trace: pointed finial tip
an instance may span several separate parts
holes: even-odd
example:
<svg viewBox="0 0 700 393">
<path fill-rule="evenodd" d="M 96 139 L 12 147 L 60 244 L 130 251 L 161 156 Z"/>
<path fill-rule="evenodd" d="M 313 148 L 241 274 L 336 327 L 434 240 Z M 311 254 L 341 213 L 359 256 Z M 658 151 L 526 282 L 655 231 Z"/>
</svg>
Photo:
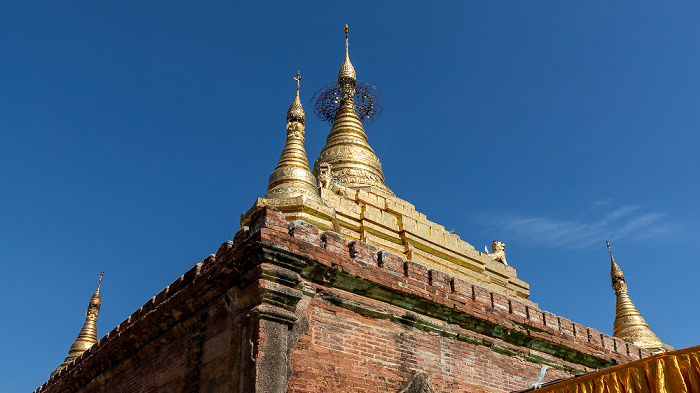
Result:
<svg viewBox="0 0 700 393">
<path fill-rule="evenodd" d="M 299 90 L 300 86 L 301 75 L 299 71 L 298 71 L 295 77 L 293 77 L 294 81 L 295 79 L 297 83 L 297 91 Z"/>
<path fill-rule="evenodd" d="M 349 28 L 347 24 L 346 25 L 344 29 L 345 35 L 346 35 L 346 39 L 348 38 L 349 30 Z"/>
</svg>

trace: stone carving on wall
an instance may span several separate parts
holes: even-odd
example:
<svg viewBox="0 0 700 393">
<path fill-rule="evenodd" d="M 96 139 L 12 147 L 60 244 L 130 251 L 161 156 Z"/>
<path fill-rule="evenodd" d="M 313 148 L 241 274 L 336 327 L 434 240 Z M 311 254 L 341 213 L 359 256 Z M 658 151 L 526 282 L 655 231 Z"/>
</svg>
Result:
<svg viewBox="0 0 700 393">
<path fill-rule="evenodd" d="M 492 249 L 490 253 L 485 245 L 485 253 L 495 261 L 500 262 L 507 266 L 505 251 L 505 244 L 497 239 L 492 242 Z"/>
<path fill-rule="evenodd" d="M 337 177 L 333 177 L 331 164 L 327 163 L 323 163 L 319 165 L 318 184 L 320 188 L 329 189 L 335 193 L 344 197 L 347 197 L 347 192 L 345 186 L 343 186 L 341 181 Z"/>
<path fill-rule="evenodd" d="M 326 188 L 326 189 L 330 188 L 332 181 L 331 165 L 327 163 L 323 163 L 319 165 L 318 184 L 319 188 Z"/>
</svg>

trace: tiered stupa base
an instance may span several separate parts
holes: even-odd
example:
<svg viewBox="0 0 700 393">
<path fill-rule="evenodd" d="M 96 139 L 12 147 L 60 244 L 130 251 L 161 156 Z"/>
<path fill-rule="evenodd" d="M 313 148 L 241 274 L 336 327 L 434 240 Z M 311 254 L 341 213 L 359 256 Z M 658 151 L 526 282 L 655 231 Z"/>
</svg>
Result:
<svg viewBox="0 0 700 393">
<path fill-rule="evenodd" d="M 305 196 L 283 199 L 272 199 L 258 198 L 252 208 L 241 216 L 241 225 L 246 226 L 253 212 L 264 206 L 273 206 L 282 211 L 287 220 L 302 220 L 310 223 L 322 230 L 336 231 L 350 240 L 358 240 L 375 245 L 378 249 L 393 253 L 432 269 L 438 270 L 493 291 L 534 304 L 526 299 L 530 296 L 529 284 L 517 278 L 516 268 L 495 261 L 440 225 L 428 220 L 425 215 L 415 210 L 415 206 L 399 198 L 390 195 L 374 187 L 365 187 L 361 189 L 345 188 L 346 198 L 328 189 L 321 189 L 322 204 Z"/>
</svg>

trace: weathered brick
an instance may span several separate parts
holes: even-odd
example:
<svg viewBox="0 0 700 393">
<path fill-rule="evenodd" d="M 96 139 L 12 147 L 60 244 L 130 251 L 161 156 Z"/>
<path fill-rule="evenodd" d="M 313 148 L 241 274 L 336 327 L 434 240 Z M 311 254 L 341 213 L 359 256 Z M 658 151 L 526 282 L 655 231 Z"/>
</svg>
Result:
<svg viewBox="0 0 700 393">
<path fill-rule="evenodd" d="M 451 292 L 451 284 L 450 286 L 451 277 L 447 274 L 443 272 L 432 269 L 428 270 L 429 280 L 429 284 L 434 287 L 447 292 Z"/>
<path fill-rule="evenodd" d="M 577 323 L 573 323 L 573 330 L 574 336 L 577 341 L 588 343 L 589 339 L 588 328 L 582 325 Z"/>
<path fill-rule="evenodd" d="M 320 237 L 321 241 L 321 246 L 330 252 L 349 255 L 349 248 L 347 243 L 347 239 L 343 236 L 335 232 L 329 231 L 321 233 Z"/>
<path fill-rule="evenodd" d="M 574 331 L 573 322 L 567 319 L 562 317 L 558 317 L 559 323 L 560 332 L 567 337 L 573 338 L 574 336 Z"/>
<path fill-rule="evenodd" d="M 491 292 L 491 299 L 492 307 L 497 310 L 504 313 L 509 313 L 509 307 L 508 298 L 504 295 L 495 292 Z"/>
<path fill-rule="evenodd" d="M 544 325 L 544 318 L 542 310 L 536 307 L 528 305 L 526 307 L 527 317 L 530 322 L 535 326 L 539 327 Z"/>
<path fill-rule="evenodd" d="M 289 235 L 296 239 L 318 246 L 320 245 L 320 238 L 318 230 L 315 226 L 311 224 L 301 220 L 296 220 L 288 224 L 289 231 Z"/>
<path fill-rule="evenodd" d="M 249 236 L 250 235 L 250 231 L 248 226 L 244 226 L 238 230 L 235 235 L 231 245 L 230 244 L 231 248 L 236 248 L 242 244 Z"/>
<path fill-rule="evenodd" d="M 249 223 L 250 232 L 253 233 L 257 232 L 261 229 L 264 228 L 273 230 L 287 234 L 288 232 L 287 222 L 282 212 L 275 208 L 267 206 L 259 209 L 252 214 Z"/>
<path fill-rule="evenodd" d="M 614 338 L 610 336 L 605 334 L 601 334 L 603 344 L 604 348 L 612 352 L 616 351 L 615 350 L 615 347 Z"/>
<path fill-rule="evenodd" d="M 619 338 L 615 337 L 613 337 L 614 347 L 614 351 L 620 354 L 627 354 L 627 343 L 623 340 Z"/>
<path fill-rule="evenodd" d="M 384 251 L 380 251 L 377 256 L 378 258 L 378 266 L 385 270 L 389 271 L 393 274 L 404 275 L 404 261 L 397 255 Z"/>
<path fill-rule="evenodd" d="M 527 315 L 525 305 L 521 302 L 517 300 L 513 299 L 509 299 L 509 309 L 511 314 L 521 318 L 527 319 Z"/>
<path fill-rule="evenodd" d="M 473 288 L 474 298 L 473 300 L 477 303 L 490 308 L 492 307 L 492 301 L 491 297 L 490 292 L 484 288 L 474 284 Z"/>
<path fill-rule="evenodd" d="M 544 323 L 545 326 L 555 330 L 557 333 L 559 330 L 559 321 L 557 316 L 549 312 L 545 311 L 543 311 L 543 315 Z"/>
<path fill-rule="evenodd" d="M 590 345 L 594 348 L 603 348 L 602 338 L 600 332 L 596 330 L 591 328 L 587 328 L 588 332 L 588 340 Z"/>
<path fill-rule="evenodd" d="M 452 278 L 452 289 L 453 293 L 457 294 L 469 299 L 469 300 L 473 300 L 473 293 L 472 284 L 458 278 Z"/>
<path fill-rule="evenodd" d="M 376 262 L 377 255 L 375 246 L 358 240 L 356 240 L 349 243 L 349 250 L 351 258 L 364 263 L 374 265 L 372 266 L 377 266 L 377 260 Z"/>
<path fill-rule="evenodd" d="M 424 266 L 420 264 L 416 263 L 412 261 L 405 261 L 404 266 L 404 272 L 406 277 L 410 278 L 426 283 L 429 281 L 428 274 L 428 269 Z"/>
<path fill-rule="evenodd" d="M 626 352 L 632 359 L 636 360 L 640 358 L 640 354 L 639 347 L 636 346 L 630 343 L 626 343 Z"/>
</svg>

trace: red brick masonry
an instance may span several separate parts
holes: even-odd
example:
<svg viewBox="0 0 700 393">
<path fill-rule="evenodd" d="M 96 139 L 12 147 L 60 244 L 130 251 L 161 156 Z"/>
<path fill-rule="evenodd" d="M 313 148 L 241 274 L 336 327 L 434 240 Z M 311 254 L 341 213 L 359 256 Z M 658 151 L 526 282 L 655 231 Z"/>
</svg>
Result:
<svg viewBox="0 0 700 393">
<path fill-rule="evenodd" d="M 548 366 L 546 381 L 649 356 L 650 352 L 550 313 L 395 256 L 358 241 L 349 242 L 334 232 L 319 233 L 316 227 L 300 221 L 286 222 L 282 213 L 271 207 L 255 212 L 248 227 L 240 229 L 233 240 L 224 243 L 218 252 L 196 265 L 153 298 L 62 371 L 52 377 L 35 392 L 345 392 L 398 392 L 431 391 L 505 392 L 528 388 L 536 381 L 542 365 Z"/>
</svg>

